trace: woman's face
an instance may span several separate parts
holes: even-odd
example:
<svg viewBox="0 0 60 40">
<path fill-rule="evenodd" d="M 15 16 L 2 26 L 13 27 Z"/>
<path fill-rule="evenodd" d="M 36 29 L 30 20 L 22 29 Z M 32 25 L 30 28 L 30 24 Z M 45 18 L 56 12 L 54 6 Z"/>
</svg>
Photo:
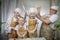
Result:
<svg viewBox="0 0 60 40">
<path fill-rule="evenodd" d="M 19 24 L 22 24 L 23 26 L 24 22 L 24 18 L 20 18 L 19 20 Z"/>
<path fill-rule="evenodd" d="M 35 19 L 35 14 L 34 13 L 30 13 L 29 17 L 33 19 L 34 17 Z"/>
<path fill-rule="evenodd" d="M 15 17 L 19 17 L 20 14 L 18 13 L 20 12 L 14 11 L 14 15 Z"/>
</svg>

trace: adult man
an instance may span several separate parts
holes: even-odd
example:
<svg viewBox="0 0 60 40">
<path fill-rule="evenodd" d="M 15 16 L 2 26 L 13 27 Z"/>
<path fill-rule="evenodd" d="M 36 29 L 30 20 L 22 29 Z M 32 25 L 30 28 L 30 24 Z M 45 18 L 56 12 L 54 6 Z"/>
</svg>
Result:
<svg viewBox="0 0 60 40">
<path fill-rule="evenodd" d="M 36 9 L 38 10 L 37 18 L 43 22 L 42 26 L 41 27 L 41 37 L 44 37 L 48 40 L 53 40 L 53 36 L 54 24 L 58 19 L 58 15 L 56 14 L 58 9 L 58 6 L 53 6 L 50 8 L 50 12 L 48 16 L 47 14 L 45 18 L 42 18 L 40 15 L 40 8 Z"/>
</svg>

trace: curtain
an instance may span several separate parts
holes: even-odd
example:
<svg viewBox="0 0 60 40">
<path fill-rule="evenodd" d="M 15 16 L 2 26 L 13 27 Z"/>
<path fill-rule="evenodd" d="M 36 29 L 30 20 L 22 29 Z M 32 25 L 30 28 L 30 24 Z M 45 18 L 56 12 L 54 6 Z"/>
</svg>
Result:
<svg viewBox="0 0 60 40">
<path fill-rule="evenodd" d="M 5 24 L 8 18 L 11 17 L 14 11 L 14 9 L 18 7 L 19 8 L 22 10 L 22 13 L 19 15 L 24 15 L 23 13 L 22 5 L 21 3 L 22 1 L 27 11 L 30 7 L 34 7 L 41 6 L 42 7 L 41 12 L 42 13 L 49 13 L 50 5 L 50 0 L 2 0 L 2 4 L 1 9 L 2 9 L 1 14 L 3 24 L 2 25 L 1 29 L 1 33 L 4 33 L 5 32 L 4 27 L 5 29 Z"/>
<path fill-rule="evenodd" d="M 13 11 L 16 7 L 16 0 L 2 0 L 2 8 L 1 6 L 2 10 L 2 15 L 1 13 L 2 17 L 2 24 L 3 22 L 1 29 L 1 33 L 2 33 L 6 32 L 4 31 L 6 20 L 7 22 L 7 17 L 8 19 L 10 15 L 11 16 L 12 13 L 13 15 Z"/>
</svg>

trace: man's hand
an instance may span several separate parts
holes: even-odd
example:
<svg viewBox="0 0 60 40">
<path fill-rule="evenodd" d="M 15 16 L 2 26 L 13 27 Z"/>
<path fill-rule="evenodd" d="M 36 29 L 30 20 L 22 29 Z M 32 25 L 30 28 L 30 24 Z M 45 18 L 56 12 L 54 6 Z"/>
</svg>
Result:
<svg viewBox="0 0 60 40">
<path fill-rule="evenodd" d="M 40 16 L 41 18 L 40 13 L 41 7 L 37 7 L 37 12 L 36 16 L 39 20 Z"/>
<path fill-rule="evenodd" d="M 37 7 L 37 11 L 40 16 L 41 7 Z"/>
<path fill-rule="evenodd" d="M 38 13 L 36 16 L 39 20 L 41 17 Z"/>
</svg>

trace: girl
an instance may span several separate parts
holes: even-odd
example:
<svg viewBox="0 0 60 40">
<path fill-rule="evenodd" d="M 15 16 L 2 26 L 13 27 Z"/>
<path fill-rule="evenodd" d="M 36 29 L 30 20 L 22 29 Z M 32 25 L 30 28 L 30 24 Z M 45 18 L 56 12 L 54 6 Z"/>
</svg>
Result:
<svg viewBox="0 0 60 40">
<path fill-rule="evenodd" d="M 30 8 L 29 13 L 29 15 L 27 21 L 27 30 L 29 34 L 28 33 L 29 37 L 37 37 L 37 20 L 35 18 L 36 14 L 34 13 L 36 13 L 36 9 L 34 8 Z"/>
<path fill-rule="evenodd" d="M 19 23 L 16 27 L 17 33 L 19 38 L 26 38 L 27 36 L 27 31 L 25 21 L 23 17 L 19 18 L 19 22 L 18 20 Z"/>
</svg>

